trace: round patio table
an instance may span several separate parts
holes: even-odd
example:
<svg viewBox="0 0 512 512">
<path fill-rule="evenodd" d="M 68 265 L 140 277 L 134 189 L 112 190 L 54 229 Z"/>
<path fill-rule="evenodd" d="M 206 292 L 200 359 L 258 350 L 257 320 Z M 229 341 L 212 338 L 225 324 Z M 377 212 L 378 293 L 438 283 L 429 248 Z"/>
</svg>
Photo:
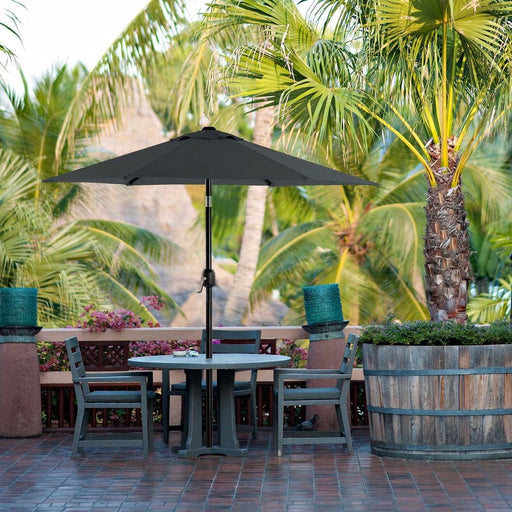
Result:
<svg viewBox="0 0 512 512">
<path fill-rule="evenodd" d="M 185 422 L 180 446 L 176 449 L 179 457 L 195 457 L 200 455 L 211 454 L 238 456 L 247 456 L 247 449 L 240 448 L 236 432 L 234 401 L 234 384 L 236 371 L 281 367 L 289 364 L 290 358 L 285 356 L 266 354 L 214 354 L 209 360 L 203 353 L 194 357 L 189 356 L 179 357 L 171 355 L 134 357 L 127 360 L 130 366 L 162 370 L 162 401 L 164 433 L 164 442 L 168 442 L 169 406 L 169 393 L 170 387 L 169 370 L 184 370 L 186 375 Z M 218 406 L 217 404 L 218 441 L 217 445 L 209 447 L 203 445 L 202 418 L 202 391 L 201 386 L 203 370 L 217 370 Z"/>
</svg>

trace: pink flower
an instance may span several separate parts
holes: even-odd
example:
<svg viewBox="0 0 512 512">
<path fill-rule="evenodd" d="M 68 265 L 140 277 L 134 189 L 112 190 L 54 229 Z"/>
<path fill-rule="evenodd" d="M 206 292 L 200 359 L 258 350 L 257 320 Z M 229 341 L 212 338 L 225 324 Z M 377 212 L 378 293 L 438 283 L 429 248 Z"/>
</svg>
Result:
<svg viewBox="0 0 512 512">
<path fill-rule="evenodd" d="M 161 310 L 164 306 L 164 304 L 163 299 L 157 296 L 143 296 L 140 302 L 141 306 L 150 307 L 156 310 Z"/>
<path fill-rule="evenodd" d="M 129 310 L 122 308 L 111 311 L 103 311 L 95 310 L 93 304 L 89 304 L 84 307 L 84 312 L 80 314 L 80 318 L 76 325 L 77 328 L 87 329 L 92 332 L 103 332 L 109 329 L 119 331 L 125 328 L 136 328 L 141 327 L 144 321 L 140 316 Z M 141 300 L 140 305 L 145 308 L 151 308 L 159 310 L 165 306 L 163 300 L 157 296 L 144 296 Z M 148 322 L 148 326 L 153 327 L 158 327 L 161 325 L 157 322 Z"/>
<path fill-rule="evenodd" d="M 286 355 L 290 357 L 290 367 L 305 367 L 307 362 L 308 350 L 301 347 L 297 345 L 294 341 L 290 340 L 284 340 L 284 345 L 277 350 L 280 355 Z"/>
</svg>

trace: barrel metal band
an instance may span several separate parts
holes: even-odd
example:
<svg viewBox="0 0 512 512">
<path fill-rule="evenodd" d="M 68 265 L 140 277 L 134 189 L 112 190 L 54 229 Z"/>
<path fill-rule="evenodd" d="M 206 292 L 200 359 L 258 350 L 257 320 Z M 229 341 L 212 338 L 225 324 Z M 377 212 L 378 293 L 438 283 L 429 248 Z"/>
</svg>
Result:
<svg viewBox="0 0 512 512">
<path fill-rule="evenodd" d="M 512 415 L 512 409 L 508 408 L 506 409 L 490 409 L 468 410 L 460 410 L 416 409 L 394 408 L 370 406 L 366 406 L 369 413 L 370 412 L 385 414 L 415 416 L 481 416 L 508 415 Z"/>
<path fill-rule="evenodd" d="M 512 374 L 512 367 L 502 367 L 490 368 L 471 368 L 449 369 L 418 369 L 386 370 L 363 369 L 364 375 L 367 376 L 435 376 L 450 375 L 495 374 Z"/>
<path fill-rule="evenodd" d="M 372 447 L 394 450 L 421 451 L 450 452 L 454 451 L 459 452 L 468 452 L 482 450 L 482 451 L 497 450 L 508 450 L 512 449 L 512 443 L 500 443 L 478 444 L 445 445 L 405 444 L 377 441 L 371 440 Z"/>
</svg>

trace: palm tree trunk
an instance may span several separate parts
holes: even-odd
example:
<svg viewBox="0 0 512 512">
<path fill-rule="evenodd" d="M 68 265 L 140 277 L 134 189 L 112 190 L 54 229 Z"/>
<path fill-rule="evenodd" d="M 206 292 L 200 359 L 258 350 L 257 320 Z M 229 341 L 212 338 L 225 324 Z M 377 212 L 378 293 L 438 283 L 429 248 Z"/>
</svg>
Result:
<svg viewBox="0 0 512 512">
<path fill-rule="evenodd" d="M 439 167 L 438 146 L 431 144 L 428 149 L 432 158 L 431 167 L 436 177 L 436 187 L 429 184 L 426 209 L 426 227 L 424 253 L 425 261 L 427 302 L 432 320 L 442 322 L 450 320 L 464 324 L 467 320 L 466 308 L 468 289 L 472 276 L 470 261 L 469 224 L 466 219 L 464 200 L 460 179 L 455 188 L 450 187 L 458 161 L 457 155 L 451 152 L 448 169 Z"/>
<path fill-rule="evenodd" d="M 257 266 L 264 222 L 267 188 L 260 186 L 249 186 L 247 192 L 245 224 L 237 268 L 222 318 L 222 325 L 240 325 L 248 308 L 249 297 Z M 267 147 L 271 145 L 273 121 L 273 107 L 256 110 L 253 142 Z"/>
</svg>

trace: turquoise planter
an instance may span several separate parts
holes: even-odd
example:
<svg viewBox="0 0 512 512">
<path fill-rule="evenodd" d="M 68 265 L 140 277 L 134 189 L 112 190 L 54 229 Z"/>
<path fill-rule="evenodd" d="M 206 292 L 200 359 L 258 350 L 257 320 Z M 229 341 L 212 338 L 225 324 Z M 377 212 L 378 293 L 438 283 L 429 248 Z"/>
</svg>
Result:
<svg viewBox="0 0 512 512">
<path fill-rule="evenodd" d="M 307 322 L 303 327 L 310 335 L 310 341 L 314 341 L 338 338 L 344 338 L 343 330 L 348 323 L 343 317 L 339 287 L 338 284 L 330 284 L 326 285 L 322 285 L 303 287 L 304 303 Z"/>
<path fill-rule="evenodd" d="M 37 325 L 37 288 L 0 288 L 0 327 L 33 327 Z"/>
<path fill-rule="evenodd" d="M 304 298 L 304 303 L 307 321 L 309 325 L 322 324 L 334 322 L 341 322 L 344 320 L 342 310 L 339 287 L 338 284 L 330 284 L 326 285 L 309 286 L 303 288 Z"/>
</svg>

